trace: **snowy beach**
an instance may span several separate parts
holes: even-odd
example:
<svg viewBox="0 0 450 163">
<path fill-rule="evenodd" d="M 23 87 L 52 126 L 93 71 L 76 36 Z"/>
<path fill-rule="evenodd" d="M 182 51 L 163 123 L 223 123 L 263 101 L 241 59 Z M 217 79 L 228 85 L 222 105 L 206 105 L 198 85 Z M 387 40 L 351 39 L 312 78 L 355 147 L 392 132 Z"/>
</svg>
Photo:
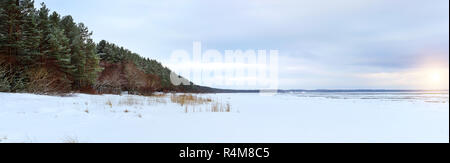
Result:
<svg viewBox="0 0 450 163">
<path fill-rule="evenodd" d="M 448 91 L 437 91 L 435 92 L 384 92 L 380 93 L 366 92 L 339 93 L 335 92 L 298 92 L 278 94 L 273 96 L 268 96 L 257 94 L 203 94 L 194 96 L 215 101 L 223 107 L 231 107 L 226 111 L 212 111 L 213 103 L 206 102 L 194 105 L 181 105 L 173 102 L 173 95 L 169 94 L 149 97 L 126 95 L 93 95 L 77 94 L 67 97 L 47 96 L 27 94 L 0 93 L 0 143 L 31 143 L 52 142 L 79 143 L 114 142 L 183 143 L 238 143 L 242 142 L 269 143 L 310 143 L 367 142 L 371 143 L 380 142 L 449 142 L 449 98 Z"/>
</svg>

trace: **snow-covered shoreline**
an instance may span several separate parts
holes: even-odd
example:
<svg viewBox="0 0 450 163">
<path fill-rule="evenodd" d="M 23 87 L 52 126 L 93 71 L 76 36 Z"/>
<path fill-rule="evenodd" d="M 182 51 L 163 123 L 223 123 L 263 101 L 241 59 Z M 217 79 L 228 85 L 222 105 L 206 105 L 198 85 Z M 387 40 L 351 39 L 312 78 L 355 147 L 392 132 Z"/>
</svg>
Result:
<svg viewBox="0 0 450 163">
<path fill-rule="evenodd" d="M 448 94 L 443 97 L 447 101 L 437 102 L 422 100 L 387 100 L 383 98 L 338 98 L 325 96 L 293 94 L 281 94 L 273 96 L 262 96 L 258 94 L 203 94 L 195 96 L 210 98 L 223 103 L 229 103 L 232 108 L 230 112 L 212 112 L 206 111 L 208 106 L 194 106 L 192 111 L 186 112 L 185 107 L 171 102 L 170 95 L 157 97 L 147 97 L 127 95 L 94 95 L 76 94 L 70 97 L 60 97 L 10 93 L 0 93 L 0 142 L 25 143 L 56 142 L 75 142 L 88 143 L 101 142 L 198 143 L 220 143 L 224 142 L 237 143 L 243 142 L 270 143 L 337 142 L 449 142 L 449 111 Z"/>
</svg>

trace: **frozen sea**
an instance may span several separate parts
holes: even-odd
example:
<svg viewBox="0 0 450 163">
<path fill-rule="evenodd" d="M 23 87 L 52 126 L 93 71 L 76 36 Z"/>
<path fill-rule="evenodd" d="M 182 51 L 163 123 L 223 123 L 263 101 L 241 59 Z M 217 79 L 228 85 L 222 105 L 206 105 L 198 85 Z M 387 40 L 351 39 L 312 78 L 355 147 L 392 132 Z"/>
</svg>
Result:
<svg viewBox="0 0 450 163">
<path fill-rule="evenodd" d="M 170 95 L 155 97 L 149 97 L 126 95 L 93 95 L 77 94 L 67 97 L 61 97 L 24 94 L 0 93 L 0 142 L 25 143 L 56 142 L 77 142 L 81 143 L 112 142 L 126 143 L 131 142 L 162 143 L 319 143 L 387 143 L 432 142 L 449 143 L 449 91 L 321 91 L 294 91 L 271 95 L 252 93 L 222 94 L 202 94 L 197 96 L 228 104 L 231 108 L 231 112 L 211 112 L 205 111 L 210 105 L 187 107 L 171 102 Z M 185 109 L 194 109 L 189 111 Z"/>
</svg>

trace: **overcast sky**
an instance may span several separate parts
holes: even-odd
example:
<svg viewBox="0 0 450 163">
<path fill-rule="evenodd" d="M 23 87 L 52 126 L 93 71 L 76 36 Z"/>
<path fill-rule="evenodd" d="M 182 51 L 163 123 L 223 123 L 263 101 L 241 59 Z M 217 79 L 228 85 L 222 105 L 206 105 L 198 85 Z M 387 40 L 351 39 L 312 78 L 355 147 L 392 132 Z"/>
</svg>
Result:
<svg viewBox="0 0 450 163">
<path fill-rule="evenodd" d="M 311 89 L 360 89 L 364 88 L 375 89 L 415 89 L 448 88 L 449 46 L 449 0 L 318 0 L 202 0 L 42 0 L 36 0 L 36 3 L 45 2 L 50 9 L 64 15 L 71 14 L 76 21 L 85 23 L 94 33 L 93 38 L 97 41 L 104 39 L 125 47 L 144 56 L 166 63 L 173 50 L 181 49 L 192 50 L 192 41 L 202 41 L 204 49 L 217 49 L 222 51 L 232 49 L 274 49 L 280 51 L 280 88 Z"/>
</svg>

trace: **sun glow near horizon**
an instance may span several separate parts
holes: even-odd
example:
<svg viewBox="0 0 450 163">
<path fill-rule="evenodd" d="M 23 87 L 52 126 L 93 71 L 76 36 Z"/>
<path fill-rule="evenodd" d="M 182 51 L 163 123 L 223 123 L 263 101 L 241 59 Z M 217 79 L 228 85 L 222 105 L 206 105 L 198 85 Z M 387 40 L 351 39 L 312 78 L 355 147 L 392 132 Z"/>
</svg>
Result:
<svg viewBox="0 0 450 163">
<path fill-rule="evenodd" d="M 409 89 L 432 90 L 449 90 L 449 67 L 429 66 L 423 66 L 425 67 L 410 69 L 406 71 L 396 72 L 385 72 L 365 74 L 361 77 L 367 80 L 367 83 L 374 87 L 382 88 L 403 89 Z"/>
<path fill-rule="evenodd" d="M 425 69 L 423 77 L 424 76 L 425 78 L 421 80 L 425 80 L 424 83 L 426 83 L 424 87 L 430 89 L 448 89 L 449 87 L 449 71 L 448 67 L 446 68 L 431 68 Z"/>
<path fill-rule="evenodd" d="M 449 65 L 442 61 L 435 59 L 428 58 L 424 58 L 423 63 L 420 67 L 418 72 L 419 76 L 415 80 L 421 81 L 422 85 L 419 85 L 423 88 L 428 89 L 449 89 Z"/>
</svg>

